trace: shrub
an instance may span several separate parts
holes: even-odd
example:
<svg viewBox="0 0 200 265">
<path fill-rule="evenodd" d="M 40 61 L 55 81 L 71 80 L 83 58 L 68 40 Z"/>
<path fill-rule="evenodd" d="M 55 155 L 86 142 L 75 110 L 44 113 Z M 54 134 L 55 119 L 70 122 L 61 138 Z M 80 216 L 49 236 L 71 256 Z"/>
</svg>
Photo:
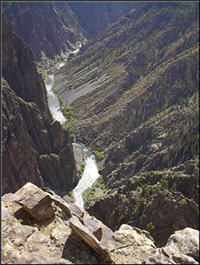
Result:
<svg viewBox="0 0 200 265">
<path fill-rule="evenodd" d="M 161 188 L 164 189 L 168 189 L 168 182 L 166 178 L 164 176 L 160 181 L 161 185 Z"/>
<path fill-rule="evenodd" d="M 173 183 L 172 188 L 172 189 L 175 193 L 177 190 L 176 183 Z"/>
<path fill-rule="evenodd" d="M 138 212 L 144 207 L 146 203 L 146 199 L 145 198 L 141 198 L 141 200 L 139 201 L 137 201 L 135 208 L 135 209 L 136 214 Z"/>
<path fill-rule="evenodd" d="M 179 203 L 179 204 L 183 205 L 187 205 L 187 202 L 185 198 L 184 198 L 180 200 Z"/>
<path fill-rule="evenodd" d="M 85 164 L 83 163 L 81 163 L 81 167 L 78 169 L 78 173 L 80 179 L 81 178 L 85 167 Z"/>
<path fill-rule="evenodd" d="M 152 231 L 152 230 L 156 229 L 155 228 L 152 222 L 151 222 L 146 225 L 147 229 Z"/>
<path fill-rule="evenodd" d="M 94 154 L 98 162 L 99 161 L 100 161 L 104 159 L 105 155 L 103 151 L 102 152 L 96 151 L 94 151 Z"/>
<path fill-rule="evenodd" d="M 123 214 L 121 214 L 118 220 L 118 225 L 124 224 L 123 223 L 125 219 L 125 215 Z"/>
</svg>

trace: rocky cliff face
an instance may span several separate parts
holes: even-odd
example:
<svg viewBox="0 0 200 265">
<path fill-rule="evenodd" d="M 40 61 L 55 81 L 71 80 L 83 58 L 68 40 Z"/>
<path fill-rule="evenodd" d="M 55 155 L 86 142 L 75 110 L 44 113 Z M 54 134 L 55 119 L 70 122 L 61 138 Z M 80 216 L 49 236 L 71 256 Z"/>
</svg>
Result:
<svg viewBox="0 0 200 265">
<path fill-rule="evenodd" d="M 2 193 L 14 192 L 28 181 L 32 182 L 40 186 L 49 186 L 53 189 L 59 192 L 65 192 L 77 183 L 76 169 L 72 146 L 67 132 L 63 130 L 60 124 L 52 119 L 50 112 L 48 108 L 46 91 L 44 83 L 37 71 L 33 60 L 33 56 L 30 50 L 13 32 L 11 25 L 7 23 L 3 15 L 2 34 L 2 72 L 3 76 L 2 81 L 2 158 L 3 165 L 2 174 Z"/>
<path fill-rule="evenodd" d="M 114 232 L 97 219 L 93 217 L 75 205 L 68 203 L 51 190 L 45 191 L 30 183 L 26 183 L 23 187 L 14 193 L 5 194 L 2 198 L 2 264 L 12 263 L 41 264 L 146 264 L 152 263 L 157 264 L 198 264 L 199 254 L 199 231 L 189 228 L 177 231 L 169 237 L 166 245 L 161 248 L 156 248 L 154 241 L 149 232 L 126 224 L 121 225 L 120 229 Z"/>
<path fill-rule="evenodd" d="M 169 234 L 177 229 L 181 229 L 188 225 L 197 229 L 199 221 L 197 200 L 198 188 L 199 122 L 199 45 L 198 4 L 184 3 L 150 3 L 139 8 L 123 17 L 98 35 L 95 42 L 82 49 L 79 55 L 69 61 L 67 65 L 57 72 L 55 88 L 66 103 L 74 106 L 77 131 L 76 135 L 78 140 L 85 143 L 93 149 L 104 152 L 103 168 L 100 172 L 107 190 L 116 189 L 107 196 L 99 198 L 89 211 L 94 214 L 113 229 L 118 229 L 122 220 L 130 224 L 139 225 L 143 229 L 147 229 L 156 239 L 158 244 L 164 245 Z M 145 174 L 145 182 L 140 190 L 138 183 L 129 190 L 130 180 L 134 181 Z M 178 174 L 171 173 L 172 167 L 179 167 Z M 172 186 L 176 191 L 176 184 L 178 194 L 171 192 Z M 166 210 L 157 210 L 158 206 Z M 159 171 L 159 179 L 155 171 Z M 185 166 L 189 170 L 184 172 Z M 192 223 L 188 216 L 192 216 Z"/>
<path fill-rule="evenodd" d="M 2 6 L 5 13 L 8 19 L 13 25 L 17 35 L 23 39 L 26 44 L 29 44 L 33 51 L 37 61 L 41 59 L 42 53 L 49 58 L 54 58 L 58 54 L 74 47 L 77 42 L 82 42 L 86 41 L 82 30 L 69 6 L 66 2 L 21 2 L 23 3 L 16 2 L 10 3 L 4 2 Z"/>
</svg>

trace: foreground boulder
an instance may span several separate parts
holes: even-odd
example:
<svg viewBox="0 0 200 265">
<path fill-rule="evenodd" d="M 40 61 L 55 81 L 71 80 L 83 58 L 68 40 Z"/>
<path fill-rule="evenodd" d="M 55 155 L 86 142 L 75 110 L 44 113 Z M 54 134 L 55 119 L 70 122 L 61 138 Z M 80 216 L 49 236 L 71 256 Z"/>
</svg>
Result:
<svg viewBox="0 0 200 265">
<path fill-rule="evenodd" d="M 199 231 L 196 230 L 191 228 L 184 228 L 186 229 L 176 231 L 174 234 L 169 237 L 166 247 L 166 248 L 170 249 L 169 248 L 173 249 L 173 252 L 180 252 L 197 260 L 199 259 Z"/>
<path fill-rule="evenodd" d="M 40 189 L 36 186 L 29 182 L 26 184 L 14 194 L 18 196 L 19 197 L 15 201 L 19 204 L 34 218 L 38 221 L 49 219 L 54 215 L 54 210 L 52 206 L 52 200 L 49 195 Z"/>
</svg>

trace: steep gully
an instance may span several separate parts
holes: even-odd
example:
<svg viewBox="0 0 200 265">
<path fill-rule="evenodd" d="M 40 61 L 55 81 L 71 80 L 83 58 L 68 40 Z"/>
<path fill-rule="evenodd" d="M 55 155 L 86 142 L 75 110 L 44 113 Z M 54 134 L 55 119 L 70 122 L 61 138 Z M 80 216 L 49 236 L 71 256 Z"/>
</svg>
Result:
<svg viewBox="0 0 200 265">
<path fill-rule="evenodd" d="M 77 143 L 73 143 L 73 146 L 75 146 L 79 148 L 84 155 L 85 159 L 85 167 L 81 178 L 76 187 L 74 188 L 73 193 L 74 198 L 75 202 L 76 205 L 84 209 L 84 202 L 82 197 L 82 193 L 94 183 L 99 176 L 98 169 L 95 162 L 95 158 L 91 151 L 86 148 L 83 144 Z M 66 121 L 66 120 L 61 111 L 60 108 L 59 100 L 58 99 L 52 90 L 53 83 L 54 81 L 54 77 L 53 70 L 49 70 L 47 74 L 47 79 L 46 83 L 45 83 L 48 95 L 48 100 L 49 108 L 53 117 L 62 124 Z M 67 55 L 65 62 L 70 54 L 74 54 L 78 52 L 80 48 L 77 48 L 77 49 Z M 63 62 L 56 66 L 57 69 L 61 68 L 65 63 Z"/>
</svg>

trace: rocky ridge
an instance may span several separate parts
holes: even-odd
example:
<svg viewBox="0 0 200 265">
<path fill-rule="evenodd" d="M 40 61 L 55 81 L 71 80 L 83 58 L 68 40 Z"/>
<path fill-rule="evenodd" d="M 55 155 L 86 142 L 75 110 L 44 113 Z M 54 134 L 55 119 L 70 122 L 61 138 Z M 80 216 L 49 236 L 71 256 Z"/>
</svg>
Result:
<svg viewBox="0 0 200 265">
<path fill-rule="evenodd" d="M 2 264 L 12 263 L 45 264 L 121 264 L 146 264 L 150 263 L 161 264 L 198 264 L 199 254 L 199 231 L 189 228 L 177 231 L 169 238 L 165 247 L 160 248 L 156 248 L 154 241 L 149 232 L 132 226 L 123 224 L 119 229 L 113 233 L 111 229 L 107 227 L 101 222 L 73 204 L 68 203 L 51 190 L 45 191 L 30 183 L 26 183 L 24 186 L 14 193 L 5 194 L 2 198 Z"/>
<path fill-rule="evenodd" d="M 67 2 L 44 2 L 46 3 L 38 2 L 11 2 L 3 2 L 2 7 L 3 7 L 3 11 L 6 15 L 8 20 L 12 23 L 16 33 L 27 44 L 31 47 L 34 52 L 35 58 L 38 62 L 43 57 L 47 57 L 52 59 L 63 52 L 73 49 L 77 43 L 82 43 L 86 41 L 86 38 L 84 36 L 83 30 L 77 21 L 72 11 L 69 6 Z"/>
<path fill-rule="evenodd" d="M 47 94 L 45 86 L 41 76 L 37 71 L 36 66 L 33 60 L 33 55 L 29 47 L 24 44 L 14 33 L 12 28 L 3 15 L 2 26 L 2 75 L 3 75 L 1 83 L 2 89 L 2 160 L 3 164 L 2 171 L 2 194 L 15 191 L 28 181 L 32 182 L 41 187 L 48 186 L 61 193 L 65 193 L 75 185 L 78 181 L 77 173 L 72 145 L 68 132 L 64 131 L 59 122 L 53 120 L 48 107 L 47 100 Z"/>
</svg>

